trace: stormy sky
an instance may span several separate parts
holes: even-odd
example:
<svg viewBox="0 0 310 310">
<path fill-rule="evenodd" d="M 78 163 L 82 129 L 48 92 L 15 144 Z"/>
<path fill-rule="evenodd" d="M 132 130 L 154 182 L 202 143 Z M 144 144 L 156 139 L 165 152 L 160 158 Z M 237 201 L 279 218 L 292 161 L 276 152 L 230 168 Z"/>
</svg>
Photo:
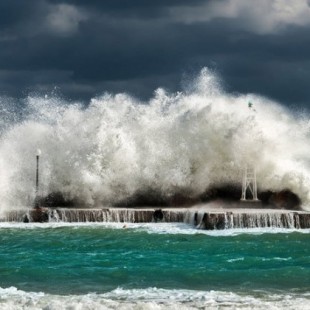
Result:
<svg viewBox="0 0 310 310">
<path fill-rule="evenodd" d="M 198 74 L 201 69 L 206 66 L 215 71 L 221 77 L 225 91 L 240 93 L 257 93 L 279 101 L 291 107 L 310 107 L 310 1 L 303 0 L 140 0 L 26 0 L 0 0 L 0 96 L 22 98 L 32 93 L 42 94 L 57 91 L 66 98 L 88 102 L 90 98 L 106 92 L 126 92 L 142 100 L 152 97 L 155 88 L 162 87 L 172 92 L 181 90 L 191 78 Z"/>
</svg>

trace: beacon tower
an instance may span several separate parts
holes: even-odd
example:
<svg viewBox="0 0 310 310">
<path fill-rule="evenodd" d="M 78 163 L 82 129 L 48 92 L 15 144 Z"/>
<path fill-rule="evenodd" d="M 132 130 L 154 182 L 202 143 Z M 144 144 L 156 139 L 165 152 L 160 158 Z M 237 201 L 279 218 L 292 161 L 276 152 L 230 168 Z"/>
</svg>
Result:
<svg viewBox="0 0 310 310">
<path fill-rule="evenodd" d="M 257 194 L 256 172 L 254 167 L 250 167 L 246 166 L 243 171 L 242 190 L 241 201 L 258 201 Z"/>
</svg>

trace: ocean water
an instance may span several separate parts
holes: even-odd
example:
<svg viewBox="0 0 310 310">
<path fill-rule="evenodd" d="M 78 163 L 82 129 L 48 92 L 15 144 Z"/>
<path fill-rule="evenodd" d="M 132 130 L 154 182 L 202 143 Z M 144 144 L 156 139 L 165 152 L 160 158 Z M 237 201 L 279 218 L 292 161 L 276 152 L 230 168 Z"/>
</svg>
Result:
<svg viewBox="0 0 310 310">
<path fill-rule="evenodd" d="M 310 309 L 310 230 L 269 229 L 247 229 L 216 231 L 203 231 L 197 230 L 186 224 L 167 223 L 127 224 L 122 223 L 80 224 L 59 223 L 41 224 L 25 224 L 1 223 L 0 231 L 0 309 L 206 309 L 284 309 Z"/>
<path fill-rule="evenodd" d="M 185 198 L 201 197 L 208 189 L 225 184 L 240 184 L 245 164 L 256 168 L 258 189 L 276 191 L 288 189 L 297 194 L 306 210 L 310 209 L 310 134 L 309 112 L 290 110 L 271 100 L 255 94 L 233 94 L 225 92 L 217 75 L 205 68 L 182 91 L 172 94 L 160 87 L 147 102 L 142 102 L 127 94 L 103 94 L 86 103 L 73 102 L 52 94 L 27 96 L 20 102 L 0 96 L 0 214 L 19 208 L 32 207 L 36 194 L 43 196 L 59 192 L 67 199 L 84 208 L 108 208 L 143 194 L 151 205 L 155 196 L 168 201 L 180 194 Z M 239 229 L 207 232 L 195 229 L 189 225 L 168 223 L 132 224 L 109 223 L 77 224 L 56 223 L 42 224 L 20 224 L 0 223 L 0 309 L 179 309 L 310 309 L 310 230 L 272 229 Z M 41 149 L 39 193 L 35 191 L 36 159 L 37 149 Z"/>
</svg>

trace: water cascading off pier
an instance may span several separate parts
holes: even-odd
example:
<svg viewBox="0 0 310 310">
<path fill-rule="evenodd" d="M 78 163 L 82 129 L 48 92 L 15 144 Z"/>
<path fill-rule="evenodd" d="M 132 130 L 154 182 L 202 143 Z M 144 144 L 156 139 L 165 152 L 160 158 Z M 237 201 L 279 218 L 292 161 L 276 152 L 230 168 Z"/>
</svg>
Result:
<svg viewBox="0 0 310 310">
<path fill-rule="evenodd" d="M 94 222 L 101 223 L 107 222 L 108 223 L 149 223 L 153 222 L 180 223 L 186 223 L 198 229 L 215 230 L 241 228 L 277 228 L 300 229 L 310 229 L 310 212 L 294 211 L 253 211 L 249 212 L 243 211 L 232 211 L 208 212 L 204 210 L 186 209 L 124 209 L 120 208 L 98 209 L 76 209 L 56 208 L 54 209 L 31 210 L 25 211 L 12 211 L 7 213 L 0 218 L 0 222 L 54 222 L 77 223 L 90 223 Z"/>
</svg>

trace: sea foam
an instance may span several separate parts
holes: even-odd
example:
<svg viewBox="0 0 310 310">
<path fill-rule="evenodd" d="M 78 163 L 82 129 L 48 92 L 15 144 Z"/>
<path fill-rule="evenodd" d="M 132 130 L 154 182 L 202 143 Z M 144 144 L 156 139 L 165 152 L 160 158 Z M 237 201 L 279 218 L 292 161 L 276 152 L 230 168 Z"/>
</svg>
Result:
<svg viewBox="0 0 310 310">
<path fill-rule="evenodd" d="M 288 234 L 292 233 L 305 234 L 310 234 L 310 229 L 298 229 L 276 228 L 237 228 L 221 230 L 201 230 L 189 224 L 183 223 L 133 223 L 91 222 L 77 223 L 61 222 L 39 223 L 0 222 L 0 230 L 13 229 L 31 230 L 42 229 L 58 229 L 66 227 L 76 230 L 87 228 L 95 230 L 99 228 L 106 229 L 129 230 L 137 232 L 145 232 L 150 234 L 171 235 L 205 235 L 215 237 L 232 237 L 242 235 L 253 235 L 276 234 Z"/>
<path fill-rule="evenodd" d="M 126 309 L 148 309 L 152 310 L 165 309 L 173 310 L 192 309 L 234 309 L 238 308 L 247 309 L 292 309 L 297 310 L 306 308 L 310 305 L 309 298 L 309 294 L 270 294 L 262 292 L 257 292 L 253 295 L 245 294 L 237 294 L 232 292 L 216 291 L 169 290 L 153 288 L 128 290 L 119 288 L 104 294 L 97 294 L 93 293 L 82 295 L 54 295 L 42 293 L 26 292 L 19 290 L 14 287 L 8 288 L 0 288 L 0 309 L 10 310 L 11 309 L 28 309 L 32 310 L 43 309 L 55 310 L 62 309 L 115 309 L 119 310 Z"/>
<path fill-rule="evenodd" d="M 43 152 L 40 158 L 40 195 L 46 195 L 52 192 L 62 192 L 67 199 L 74 199 L 83 206 L 98 207 L 114 204 L 131 198 L 136 193 L 151 190 L 166 198 L 178 193 L 192 197 L 199 195 L 212 186 L 228 183 L 240 183 L 242 176 L 241 171 L 245 165 L 252 165 L 256 167 L 258 187 L 262 190 L 281 190 L 287 188 L 298 194 L 305 207 L 310 203 L 309 116 L 301 113 L 293 113 L 275 102 L 255 94 L 230 94 L 221 89 L 219 79 L 205 67 L 185 92 L 170 93 L 158 88 L 149 102 L 141 102 L 126 94 L 105 94 L 91 100 L 87 106 L 54 97 L 27 97 L 21 105 L 5 98 L 0 98 L 0 192 L 1 210 L 33 204 L 35 192 L 35 155 L 38 148 Z M 254 106 L 248 107 L 250 101 Z"/>
</svg>

